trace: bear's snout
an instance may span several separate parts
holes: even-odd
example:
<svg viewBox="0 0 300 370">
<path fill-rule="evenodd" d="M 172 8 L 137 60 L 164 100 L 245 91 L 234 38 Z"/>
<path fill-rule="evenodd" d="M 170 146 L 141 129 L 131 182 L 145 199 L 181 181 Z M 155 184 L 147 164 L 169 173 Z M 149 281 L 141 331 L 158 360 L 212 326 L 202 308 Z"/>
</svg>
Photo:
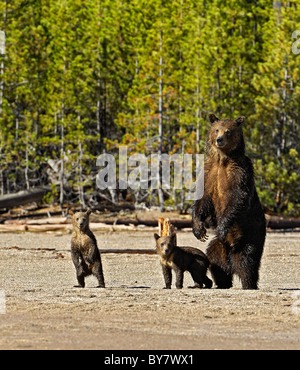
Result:
<svg viewBox="0 0 300 370">
<path fill-rule="evenodd" d="M 216 143 L 218 147 L 221 147 L 225 145 L 225 141 L 223 136 L 220 136 L 216 139 Z"/>
</svg>

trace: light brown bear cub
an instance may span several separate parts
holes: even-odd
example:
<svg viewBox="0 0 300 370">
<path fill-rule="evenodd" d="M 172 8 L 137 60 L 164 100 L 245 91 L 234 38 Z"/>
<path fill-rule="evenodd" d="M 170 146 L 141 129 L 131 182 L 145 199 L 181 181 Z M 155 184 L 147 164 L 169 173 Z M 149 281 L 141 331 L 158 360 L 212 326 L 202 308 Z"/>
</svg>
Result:
<svg viewBox="0 0 300 370">
<path fill-rule="evenodd" d="M 207 270 L 209 266 L 209 262 L 205 254 L 200 250 L 190 247 L 180 247 L 176 246 L 176 233 L 174 232 L 170 235 L 161 237 L 157 234 L 153 234 L 156 241 L 157 251 L 160 257 L 166 289 L 171 289 L 172 281 L 172 268 L 175 272 L 176 276 L 176 289 L 183 289 L 183 280 L 184 272 L 189 271 L 195 283 L 194 288 L 203 288 L 203 284 L 207 288 L 212 288 L 212 281 L 206 276 Z"/>
<path fill-rule="evenodd" d="M 73 235 L 71 243 L 71 255 L 75 267 L 79 286 L 75 286 L 83 288 L 85 287 L 85 277 L 92 275 L 96 276 L 98 280 L 98 288 L 105 288 L 104 276 L 103 275 L 101 258 L 96 239 L 89 227 L 89 216 L 92 212 L 89 210 L 85 212 L 78 212 L 74 214 L 72 211 L 68 213 L 72 215 L 73 227 Z"/>
</svg>

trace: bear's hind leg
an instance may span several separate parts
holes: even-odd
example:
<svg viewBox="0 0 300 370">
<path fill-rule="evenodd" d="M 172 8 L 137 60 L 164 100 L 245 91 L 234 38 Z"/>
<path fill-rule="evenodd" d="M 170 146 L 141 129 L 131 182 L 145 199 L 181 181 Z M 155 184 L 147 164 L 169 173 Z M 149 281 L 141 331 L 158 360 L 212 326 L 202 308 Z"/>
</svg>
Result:
<svg viewBox="0 0 300 370">
<path fill-rule="evenodd" d="M 165 282 L 165 288 L 163 289 L 171 289 L 172 281 L 172 271 L 170 267 L 163 265 L 162 264 L 162 269 Z"/>
<path fill-rule="evenodd" d="M 233 270 L 235 274 L 237 274 L 241 281 L 242 285 L 242 289 L 247 290 L 254 290 L 258 289 L 258 285 L 259 275 L 258 271 L 259 269 L 259 264 L 250 257 L 248 256 L 244 256 L 240 253 L 232 255 L 232 260 Z"/>
<path fill-rule="evenodd" d="M 206 289 L 211 289 L 213 284 L 212 280 L 210 279 L 206 276 L 205 275 L 204 281 L 204 285 Z"/>
<path fill-rule="evenodd" d="M 218 289 L 228 289 L 232 287 L 232 275 L 226 272 L 220 267 L 216 265 L 212 264 L 210 267 L 210 270 L 214 281 Z"/>
<path fill-rule="evenodd" d="M 85 286 L 84 275 L 77 275 L 77 280 L 79 285 L 78 286 L 74 286 L 74 287 L 79 288 L 84 288 Z"/>
<path fill-rule="evenodd" d="M 178 267 L 174 267 L 174 269 L 176 276 L 176 281 L 175 285 L 177 289 L 182 289 L 183 287 L 183 281 L 184 275 L 184 271 L 182 270 Z"/>
<path fill-rule="evenodd" d="M 101 261 L 97 261 L 99 262 L 96 262 L 92 270 L 92 274 L 98 279 L 98 287 L 101 288 L 105 288 L 104 276 L 103 275 L 102 265 Z"/>
<path fill-rule="evenodd" d="M 203 283 L 204 277 L 202 273 L 197 269 L 198 265 L 195 265 L 197 266 L 190 269 L 192 270 L 189 271 L 195 284 L 194 286 L 189 286 L 188 288 L 192 289 L 199 288 L 203 288 Z"/>
<path fill-rule="evenodd" d="M 258 283 L 258 279 L 259 278 L 255 279 L 256 278 L 249 280 L 249 278 L 245 279 L 241 278 L 242 285 L 242 289 L 245 290 L 257 290 L 258 288 L 257 281 Z"/>
<path fill-rule="evenodd" d="M 206 269 L 202 268 L 204 267 L 202 266 L 197 263 L 195 265 L 194 264 L 190 270 L 190 273 L 195 283 L 195 286 L 193 287 L 188 287 L 191 288 L 203 288 L 203 284 L 205 287 L 205 288 L 210 289 L 212 286 L 212 282 L 206 275 Z"/>
<path fill-rule="evenodd" d="M 88 276 L 87 270 L 88 270 L 87 266 L 82 260 L 81 263 L 76 266 L 76 275 L 79 286 L 73 286 L 79 288 L 84 288 L 85 286 L 85 277 Z"/>
<path fill-rule="evenodd" d="M 232 287 L 232 276 L 230 264 L 227 251 L 226 249 L 226 245 L 224 244 L 215 237 L 210 243 L 207 249 L 207 256 L 210 263 L 210 269 L 212 276 L 217 288 L 222 289 L 228 289 Z"/>
</svg>

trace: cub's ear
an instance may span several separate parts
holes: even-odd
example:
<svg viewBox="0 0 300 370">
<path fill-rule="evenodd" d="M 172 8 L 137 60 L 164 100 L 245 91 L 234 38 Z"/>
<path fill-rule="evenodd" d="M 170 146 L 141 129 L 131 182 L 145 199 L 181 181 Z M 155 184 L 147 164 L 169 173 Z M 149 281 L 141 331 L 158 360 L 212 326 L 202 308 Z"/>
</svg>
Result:
<svg viewBox="0 0 300 370">
<path fill-rule="evenodd" d="M 209 114 L 209 120 L 212 125 L 214 122 L 221 120 L 213 114 Z"/>
<path fill-rule="evenodd" d="M 160 238 L 160 237 L 156 232 L 154 235 L 155 240 L 161 239 Z"/>
<path fill-rule="evenodd" d="M 245 122 L 246 118 L 247 117 L 242 116 L 238 118 L 235 120 L 235 123 L 239 126 L 243 124 Z"/>
<path fill-rule="evenodd" d="M 173 231 L 171 235 L 172 242 L 173 240 L 176 244 L 177 238 L 177 236 L 175 231 Z"/>
<path fill-rule="evenodd" d="M 93 212 L 91 210 L 87 210 L 86 213 L 87 217 L 88 216 Z"/>
</svg>

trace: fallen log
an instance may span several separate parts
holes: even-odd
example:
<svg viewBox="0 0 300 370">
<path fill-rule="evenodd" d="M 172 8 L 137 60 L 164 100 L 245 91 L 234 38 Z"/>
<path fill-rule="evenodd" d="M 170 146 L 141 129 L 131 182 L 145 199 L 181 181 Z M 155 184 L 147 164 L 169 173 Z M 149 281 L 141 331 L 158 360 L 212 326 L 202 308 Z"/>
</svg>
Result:
<svg viewBox="0 0 300 370">
<path fill-rule="evenodd" d="M 300 228 L 300 219 L 287 218 L 283 218 L 271 217 L 269 218 L 267 218 L 267 228 L 273 229 L 291 229 Z"/>
<path fill-rule="evenodd" d="M 100 253 L 103 254 L 141 254 L 154 255 L 157 253 L 156 250 L 148 249 L 100 249 Z"/>
<path fill-rule="evenodd" d="M 128 225 L 136 226 L 143 225 L 149 227 L 158 227 L 158 222 L 157 220 L 153 220 L 133 219 L 117 219 L 115 220 L 101 220 L 101 222 L 106 224 L 109 225 L 114 225 L 114 226 L 119 225 L 123 225 L 130 226 Z M 178 229 L 188 228 L 192 228 L 191 221 L 189 220 L 170 220 L 168 221 Z"/>
<path fill-rule="evenodd" d="M 31 190 L 21 191 L 17 193 L 4 195 L 0 197 L 0 209 L 8 209 L 12 208 L 29 203 L 41 201 L 44 196 L 51 191 L 51 187 L 40 187 Z"/>
<path fill-rule="evenodd" d="M 103 254 L 137 254 L 154 255 L 156 254 L 156 250 L 152 249 L 100 249 L 100 253 Z M 64 257 L 61 252 L 67 253 L 66 252 L 70 253 L 72 251 L 68 250 L 57 250 L 54 248 L 26 248 L 15 246 L 11 246 L 13 247 L 4 248 L 0 248 L 0 250 L 8 250 L 29 251 L 43 251 L 56 252 L 56 255 L 57 254 L 55 258 L 64 258 Z"/>
<path fill-rule="evenodd" d="M 54 231 L 68 232 L 72 231 L 73 227 L 71 223 L 50 224 L 46 223 L 39 224 L 39 223 L 35 224 L 31 221 L 30 223 L 14 223 L 10 222 L 6 224 L 0 224 L 0 232 L 11 232 L 11 233 L 19 231 L 36 232 L 56 232 Z M 111 225 L 103 223 L 90 223 L 90 228 L 94 231 L 106 231 L 110 232 L 117 231 L 129 231 L 136 230 L 136 227 L 133 225 Z"/>
<path fill-rule="evenodd" d="M 27 219 L 23 218 L 17 219 L 13 219 L 5 220 L 2 224 L 9 225 L 13 225 L 17 224 L 22 225 L 46 225 L 57 224 L 62 225 L 67 224 L 71 224 L 71 220 L 70 220 L 66 217 L 43 217 L 45 218 L 37 219 Z"/>
<path fill-rule="evenodd" d="M 15 232 L 24 232 L 28 229 L 26 225 L 0 225 L 0 232 L 8 232 L 12 233 Z"/>
<path fill-rule="evenodd" d="M 65 231 L 72 230 L 72 225 L 62 224 L 47 224 L 45 225 L 25 225 L 26 227 L 26 231 L 33 232 L 48 232 L 61 231 Z M 1 231 L 1 227 L 0 229 Z"/>
<path fill-rule="evenodd" d="M 267 228 L 272 229 L 291 229 L 300 228 L 300 219 L 294 218 L 285 218 L 271 217 L 267 217 Z M 144 225 L 148 227 L 158 227 L 158 220 L 152 220 L 130 219 L 117 219 L 115 220 L 102 220 L 103 223 L 110 225 L 134 225 L 132 226 Z M 192 220 L 179 220 L 174 219 L 174 220 L 170 219 L 169 222 L 177 229 L 183 229 L 192 227 Z"/>
<path fill-rule="evenodd" d="M 96 210 L 100 212 L 108 211 L 115 212 L 119 212 L 123 210 L 129 210 L 134 211 L 136 210 L 136 206 L 135 205 L 130 203 L 125 202 L 122 204 L 112 204 L 114 203 L 108 204 L 102 204 L 95 207 L 94 209 L 96 212 Z"/>
<path fill-rule="evenodd" d="M 72 230 L 71 220 L 66 217 L 43 218 L 38 220 L 26 220 L 25 216 L 18 219 L 14 218 L 7 220 L 3 220 L 0 224 L 0 231 L 37 231 L 44 232 L 42 231 L 68 230 Z M 137 230 L 137 227 L 145 227 L 158 228 L 158 221 L 155 219 L 150 220 L 136 219 L 112 219 L 108 220 L 101 218 L 95 217 L 91 223 L 91 227 L 94 231 L 104 229 L 109 229 L 110 231 L 133 230 Z M 283 218 L 271 216 L 267 216 L 267 228 L 271 230 L 283 230 L 300 228 L 300 219 L 295 218 Z M 178 230 L 185 229 L 189 229 L 193 226 L 191 220 L 186 220 L 172 219 L 169 222 Z"/>
</svg>

